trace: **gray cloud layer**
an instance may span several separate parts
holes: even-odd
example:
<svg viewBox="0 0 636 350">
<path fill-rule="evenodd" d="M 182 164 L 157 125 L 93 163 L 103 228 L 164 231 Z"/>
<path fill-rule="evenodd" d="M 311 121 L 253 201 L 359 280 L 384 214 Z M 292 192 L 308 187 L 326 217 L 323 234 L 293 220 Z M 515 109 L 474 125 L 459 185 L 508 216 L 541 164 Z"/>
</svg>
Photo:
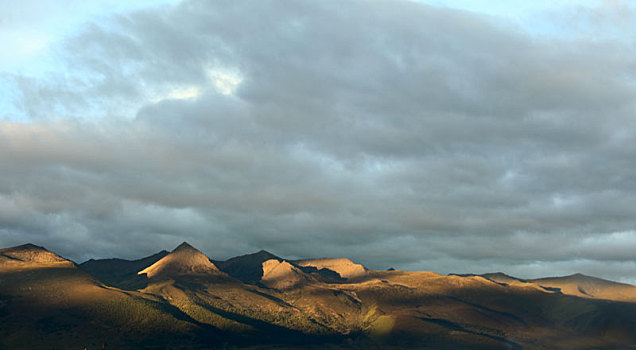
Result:
<svg viewBox="0 0 636 350">
<path fill-rule="evenodd" d="M 277 1 L 186 1 L 175 7 L 155 8 L 90 26 L 59 49 L 63 64 L 49 81 L 7 74 L 20 93 L 19 107 L 33 118 L 30 123 L 0 123 L 0 241 L 4 246 L 32 241 L 80 261 L 89 257 L 138 257 L 188 241 L 218 259 L 265 248 L 283 256 L 348 256 L 373 268 L 397 267 L 445 272 L 484 272 L 495 269 L 527 276 L 585 272 L 609 278 L 636 281 L 635 253 L 636 172 L 634 46 L 617 40 L 554 39 L 530 36 L 522 31 L 470 13 L 402 1 L 281 2 Z"/>
</svg>

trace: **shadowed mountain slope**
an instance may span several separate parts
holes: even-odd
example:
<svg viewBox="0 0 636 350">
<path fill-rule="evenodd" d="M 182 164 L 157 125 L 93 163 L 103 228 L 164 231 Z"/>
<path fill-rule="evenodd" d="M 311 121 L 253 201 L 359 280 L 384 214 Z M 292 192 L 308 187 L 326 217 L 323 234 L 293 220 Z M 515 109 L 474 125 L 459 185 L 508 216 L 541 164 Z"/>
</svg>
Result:
<svg viewBox="0 0 636 350">
<path fill-rule="evenodd" d="M 298 261 L 290 261 L 279 257 L 264 250 L 254 253 L 231 258 L 225 261 L 215 261 L 214 263 L 224 272 L 231 276 L 248 284 L 265 286 L 262 281 L 264 274 L 264 263 L 269 260 L 281 262 L 287 262 L 281 266 L 290 266 L 290 271 L 295 270 L 300 270 L 295 272 L 297 275 L 308 274 L 301 279 L 308 280 L 317 279 L 324 282 L 331 282 L 335 283 L 344 281 L 339 274 L 332 270 L 316 266 L 309 263 L 305 264 L 298 264 Z M 273 266 L 271 261 L 268 266 Z M 268 279 L 269 283 L 271 284 L 271 279 Z"/>
<path fill-rule="evenodd" d="M 309 266 L 317 268 L 318 270 L 323 269 L 327 269 L 336 272 L 341 278 L 352 279 L 362 277 L 367 274 L 367 270 L 362 264 L 357 264 L 346 258 L 320 258 L 318 259 L 308 259 L 295 261 L 296 264 L 305 267 Z"/>
<path fill-rule="evenodd" d="M 240 256 L 229 259 L 225 261 L 214 261 L 222 271 L 235 278 L 249 284 L 255 284 L 259 282 L 263 276 L 263 270 L 262 266 L 265 261 L 272 260 L 282 261 L 283 259 L 272 254 L 264 250 L 254 253 Z"/>
<path fill-rule="evenodd" d="M 117 258 L 109 259 L 89 260 L 79 265 L 80 268 L 89 273 L 108 285 L 114 286 L 119 288 L 128 289 L 136 289 L 144 287 L 145 279 L 136 273 L 159 261 L 169 253 L 165 250 L 144 258 L 135 260 L 115 259 Z"/>
</svg>

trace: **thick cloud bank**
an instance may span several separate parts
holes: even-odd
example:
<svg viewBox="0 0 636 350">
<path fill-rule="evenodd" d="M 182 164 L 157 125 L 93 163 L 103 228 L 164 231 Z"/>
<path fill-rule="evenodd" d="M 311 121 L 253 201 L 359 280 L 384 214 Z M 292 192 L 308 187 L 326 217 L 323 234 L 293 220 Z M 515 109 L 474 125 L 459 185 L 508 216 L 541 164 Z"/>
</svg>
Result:
<svg viewBox="0 0 636 350">
<path fill-rule="evenodd" d="M 636 173 L 634 43 L 609 39 L 540 37 L 476 14 L 403 1 L 253 1 L 185 1 L 177 6 L 153 8 L 87 26 L 80 35 L 68 39 L 59 50 L 60 68 L 45 79 L 5 73 L 2 78 L 14 84 L 18 106 L 30 120 L 0 123 L 0 242 L 5 246 L 31 241 L 80 261 L 89 257 L 136 257 L 172 247 L 185 240 L 219 259 L 264 248 L 284 256 L 347 256 L 372 268 L 399 268 L 454 272 L 481 272 L 500 270 L 524 277 L 582 272 L 610 278 L 636 282 L 635 250 Z"/>
</svg>

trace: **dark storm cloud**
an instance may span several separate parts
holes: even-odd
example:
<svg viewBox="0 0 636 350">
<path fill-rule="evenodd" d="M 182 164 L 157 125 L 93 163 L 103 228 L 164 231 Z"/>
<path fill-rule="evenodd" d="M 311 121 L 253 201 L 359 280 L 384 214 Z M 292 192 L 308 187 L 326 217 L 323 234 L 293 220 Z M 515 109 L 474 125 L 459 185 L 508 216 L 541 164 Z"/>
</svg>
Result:
<svg viewBox="0 0 636 350">
<path fill-rule="evenodd" d="M 521 274 L 547 275 L 574 270 L 635 281 L 632 252 L 636 250 L 633 209 L 636 205 L 634 83 L 633 47 L 615 40 L 554 39 L 534 37 L 475 14 L 402 1 L 279 2 L 275 1 L 186 1 L 177 6 L 143 11 L 90 26 L 59 49 L 67 64 L 48 81 L 12 76 L 22 95 L 19 105 L 33 117 L 30 123 L 3 123 L 0 129 L 0 238 L 5 245 L 34 241 L 78 260 L 94 256 L 138 257 L 187 240 L 217 259 L 264 248 L 285 256 L 348 256 L 373 268 L 400 267 L 442 271 L 505 270 Z"/>
</svg>

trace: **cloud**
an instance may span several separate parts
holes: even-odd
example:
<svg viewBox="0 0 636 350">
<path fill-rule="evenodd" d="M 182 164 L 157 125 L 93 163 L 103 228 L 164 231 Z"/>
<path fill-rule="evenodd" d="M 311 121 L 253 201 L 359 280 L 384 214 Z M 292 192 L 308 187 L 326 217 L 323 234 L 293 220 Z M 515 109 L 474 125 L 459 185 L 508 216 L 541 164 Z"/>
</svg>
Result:
<svg viewBox="0 0 636 350">
<path fill-rule="evenodd" d="M 332 3 L 301 1 L 292 4 L 266 1 L 223 2 L 185 1 L 174 7 L 152 8 L 91 25 L 60 47 L 62 68 L 47 80 L 10 76 L 32 121 L 0 124 L 0 240 L 6 245 L 34 241 L 78 260 L 109 256 L 135 257 L 168 248 L 186 239 L 218 259 L 264 248 L 285 256 L 348 256 L 373 268 L 400 267 L 448 272 L 474 267 L 541 275 L 556 274 L 580 267 L 597 275 L 634 281 L 636 274 L 615 264 L 627 264 L 635 247 L 633 209 L 636 202 L 634 164 L 634 96 L 632 46 L 619 40 L 567 40 L 536 37 L 477 14 L 404 1 L 350 1 Z"/>
</svg>

